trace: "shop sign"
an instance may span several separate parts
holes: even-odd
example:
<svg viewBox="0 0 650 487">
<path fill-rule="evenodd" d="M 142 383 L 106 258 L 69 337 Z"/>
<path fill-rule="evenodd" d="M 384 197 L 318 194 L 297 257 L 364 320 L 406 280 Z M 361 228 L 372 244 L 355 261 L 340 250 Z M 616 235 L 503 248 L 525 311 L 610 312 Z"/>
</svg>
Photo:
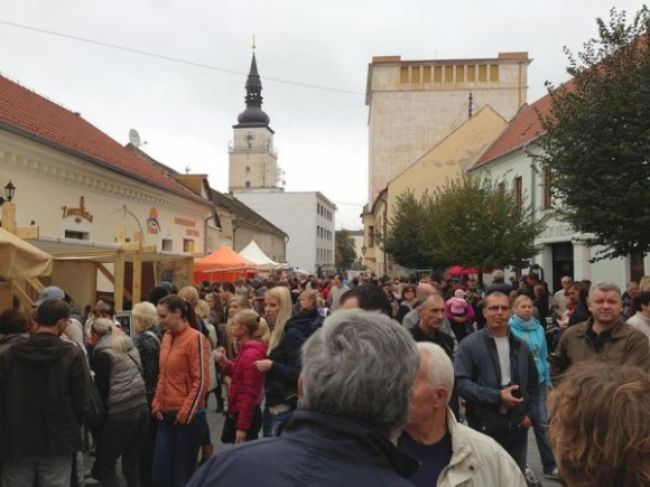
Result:
<svg viewBox="0 0 650 487">
<path fill-rule="evenodd" d="M 91 223 L 93 222 L 93 215 L 86 210 L 84 196 L 80 196 L 79 208 L 70 208 L 66 206 L 62 206 L 62 218 L 74 217 L 76 223 L 81 223 L 82 219 L 84 219 Z"/>
<path fill-rule="evenodd" d="M 175 224 L 188 227 L 196 227 L 196 220 L 178 217 L 175 217 L 174 222 Z"/>
<path fill-rule="evenodd" d="M 146 221 L 147 225 L 147 233 L 156 235 L 160 233 L 161 229 L 158 218 L 158 213 L 156 208 L 152 207 L 149 211 L 149 216 Z"/>
</svg>

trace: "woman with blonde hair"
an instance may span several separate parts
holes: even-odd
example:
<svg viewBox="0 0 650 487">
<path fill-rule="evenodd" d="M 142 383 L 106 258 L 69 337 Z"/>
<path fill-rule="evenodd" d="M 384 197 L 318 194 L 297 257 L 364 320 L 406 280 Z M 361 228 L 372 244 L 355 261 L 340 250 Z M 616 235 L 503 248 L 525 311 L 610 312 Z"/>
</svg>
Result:
<svg viewBox="0 0 650 487">
<path fill-rule="evenodd" d="M 162 337 L 162 330 L 158 323 L 158 317 L 156 308 L 152 303 L 144 301 L 134 305 L 132 311 L 133 324 L 136 334 L 133 340 L 140 355 L 142 367 L 142 373 L 145 384 L 147 403 L 150 409 L 155 392 L 159 373 L 159 359 Z M 153 451 L 157 429 L 157 422 L 151 421 L 149 425 L 148 432 L 141 455 L 140 476 L 142 486 L 147 487 L 151 485 L 151 473 L 153 457 Z"/>
<path fill-rule="evenodd" d="M 265 300 L 266 315 L 273 328 L 269 345 L 268 359 L 260 360 L 255 364 L 260 372 L 267 372 L 265 388 L 266 405 L 264 413 L 264 437 L 279 435 L 297 406 L 297 383 L 301 368 L 300 351 L 304 341 L 323 323 L 317 308 L 317 292 L 312 290 L 304 291 L 299 297 L 301 311 L 295 318 L 291 318 L 291 299 L 289 291 L 286 287 L 275 287 L 268 291 Z"/>
<path fill-rule="evenodd" d="M 225 421 L 221 439 L 223 443 L 239 443 L 256 439 L 262 424 L 262 414 L 260 410 L 262 395 L 263 374 L 256 369 L 255 362 L 265 357 L 267 345 L 255 339 L 255 335 L 258 329 L 260 321 L 259 315 L 252 310 L 242 310 L 232 317 L 232 333 L 239 345 L 239 352 L 234 360 L 227 360 L 223 347 L 215 351 L 215 358 L 225 372 L 232 380 L 228 394 L 228 413 Z"/>
<path fill-rule="evenodd" d="M 91 323 L 91 338 L 94 348 L 90 364 L 95 373 L 95 383 L 106 412 L 106 417 L 101 428 L 98 447 L 98 467 L 99 479 L 104 487 L 119 487 L 120 484 L 116 474 L 116 463 L 118 458 L 122 456 L 122 469 L 129 487 L 140 485 L 140 456 L 146 439 L 149 420 L 145 384 L 141 374 L 140 356 L 131 339 L 117 328 L 110 318 L 98 318 Z"/>
<path fill-rule="evenodd" d="M 546 393 L 551 386 L 550 371 L 548 363 L 548 352 L 545 331 L 540 322 L 534 315 L 534 302 L 529 296 L 521 295 L 515 299 L 513 307 L 513 314 L 509 320 L 510 331 L 518 338 L 526 343 L 533 357 L 538 373 L 538 393 L 531 406 L 533 428 L 544 471 L 545 477 L 554 480 L 558 480 L 558 471 L 556 462 L 548 442 L 548 415 L 546 405 Z"/>
</svg>

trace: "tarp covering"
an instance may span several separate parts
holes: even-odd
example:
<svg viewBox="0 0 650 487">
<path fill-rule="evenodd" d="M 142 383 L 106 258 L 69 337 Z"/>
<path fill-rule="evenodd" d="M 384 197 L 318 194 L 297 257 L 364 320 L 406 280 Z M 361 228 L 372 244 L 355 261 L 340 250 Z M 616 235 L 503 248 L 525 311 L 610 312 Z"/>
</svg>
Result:
<svg viewBox="0 0 650 487">
<path fill-rule="evenodd" d="M 273 269 L 282 267 L 282 265 L 274 261 L 265 254 L 253 239 L 246 247 L 239 252 L 240 256 L 248 260 L 253 262 L 259 266 L 266 268 L 273 268 Z"/>
<path fill-rule="evenodd" d="M 194 282 L 218 280 L 223 278 L 225 274 L 232 274 L 237 271 L 243 272 L 256 269 L 257 265 L 253 262 L 242 257 L 233 250 L 227 246 L 223 246 L 205 257 L 195 259 L 194 264 Z"/>
<path fill-rule="evenodd" d="M 7 279 L 29 279 L 41 276 L 50 275 L 52 271 L 53 261 L 52 256 L 25 241 L 0 227 L 0 277 Z"/>
</svg>

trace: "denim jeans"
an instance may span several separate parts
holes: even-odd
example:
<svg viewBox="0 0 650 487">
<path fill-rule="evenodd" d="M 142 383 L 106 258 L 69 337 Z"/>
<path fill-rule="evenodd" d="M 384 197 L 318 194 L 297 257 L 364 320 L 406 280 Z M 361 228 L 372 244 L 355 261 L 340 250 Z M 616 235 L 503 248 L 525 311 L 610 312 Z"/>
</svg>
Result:
<svg viewBox="0 0 650 487">
<path fill-rule="evenodd" d="M 50 487 L 69 487 L 71 478 L 72 462 L 72 455 L 66 455 L 54 457 L 32 457 L 22 458 L 18 460 L 4 462 L 2 468 L 2 475 L 3 485 L 9 487 L 34 487 L 36 478 L 38 481 L 38 485 Z"/>
<path fill-rule="evenodd" d="M 196 467 L 198 454 L 204 434 L 205 418 L 205 410 L 201 410 L 188 425 L 175 424 L 175 417 L 165 415 L 165 419 L 158 422 L 158 430 L 154 447 L 152 481 L 153 487 L 184 487 L 191 477 Z"/>
<path fill-rule="evenodd" d="M 548 439 L 548 415 L 546 405 L 546 386 L 540 384 L 538 391 L 539 401 L 531 405 L 532 409 L 532 418 L 534 432 L 543 467 L 544 473 L 550 473 L 557 465 L 550 447 Z"/>
<path fill-rule="evenodd" d="M 286 424 L 290 419 L 294 411 L 292 410 L 281 412 L 277 414 L 271 414 L 267 405 L 264 410 L 263 419 L 263 437 L 275 437 L 280 435 Z"/>
</svg>

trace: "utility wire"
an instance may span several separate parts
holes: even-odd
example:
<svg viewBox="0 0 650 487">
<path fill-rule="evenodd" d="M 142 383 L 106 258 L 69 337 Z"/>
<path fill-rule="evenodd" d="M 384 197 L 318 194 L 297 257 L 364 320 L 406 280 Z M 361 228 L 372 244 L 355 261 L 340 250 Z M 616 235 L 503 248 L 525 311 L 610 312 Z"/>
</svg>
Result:
<svg viewBox="0 0 650 487">
<path fill-rule="evenodd" d="M 112 49 L 124 51 L 129 53 L 151 57 L 167 61 L 211 70 L 234 75 L 247 76 L 248 73 L 206 64 L 180 58 L 110 43 L 35 27 L 16 23 L 4 20 L 0 20 L 0 24 L 7 26 L 77 41 Z M 356 91 L 289 80 L 278 78 L 266 77 L 262 77 L 263 80 L 284 84 L 338 93 L 357 95 L 365 95 L 364 93 Z"/>
</svg>

